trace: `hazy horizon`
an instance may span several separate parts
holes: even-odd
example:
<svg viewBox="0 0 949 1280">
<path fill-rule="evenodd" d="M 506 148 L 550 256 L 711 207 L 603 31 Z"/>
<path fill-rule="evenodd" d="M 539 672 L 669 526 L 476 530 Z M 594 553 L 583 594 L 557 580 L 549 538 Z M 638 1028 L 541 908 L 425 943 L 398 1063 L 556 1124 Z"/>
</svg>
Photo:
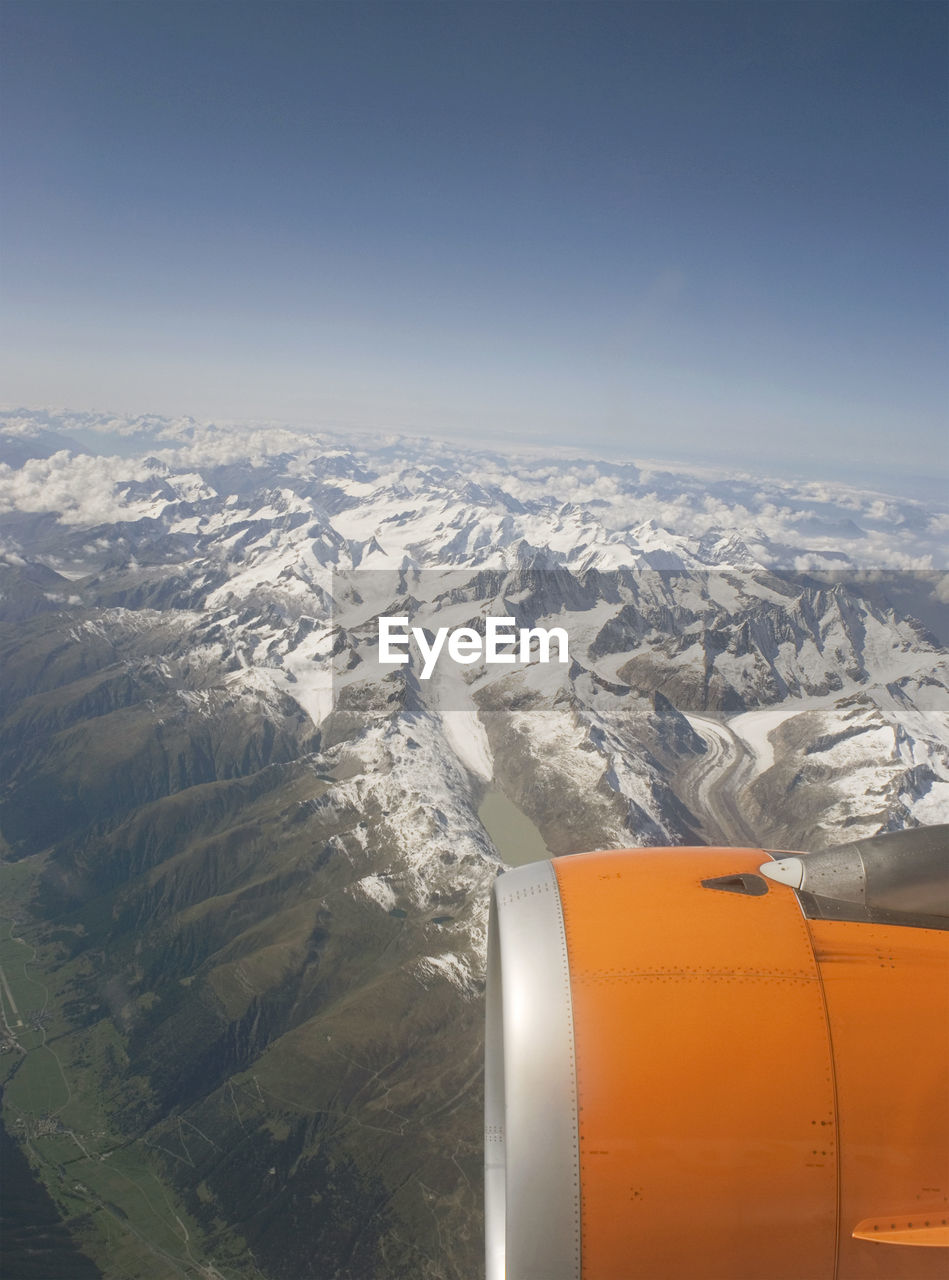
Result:
<svg viewBox="0 0 949 1280">
<path fill-rule="evenodd" d="M 189 413 L 167 415 L 46 405 L 36 406 L 0 404 L 0 419 L 21 414 L 31 419 L 62 414 L 126 422 L 142 419 L 166 420 L 189 419 L 200 425 L 295 432 L 303 436 L 327 435 L 359 447 L 372 447 L 389 437 L 415 442 L 431 441 L 461 450 L 522 457 L 534 454 L 546 458 L 663 467 L 698 474 L 707 472 L 722 476 L 745 474 L 765 480 L 804 483 L 825 482 L 838 487 L 915 499 L 937 510 L 949 508 L 949 494 L 943 474 L 913 470 L 912 462 L 904 466 L 837 465 L 825 460 L 808 465 L 804 458 L 789 462 L 766 460 L 736 453 L 730 456 L 722 453 L 703 455 L 695 450 L 637 450 L 631 440 L 627 445 L 554 442 L 548 444 L 510 432 L 486 435 L 474 442 L 449 431 L 343 425 L 331 423 L 299 423 L 275 419 L 200 418 Z M 139 456 L 153 446 L 138 436 L 87 425 L 79 427 L 67 426 L 63 432 L 89 451 L 124 457 Z M 50 430 L 60 429 L 51 421 Z"/>
</svg>

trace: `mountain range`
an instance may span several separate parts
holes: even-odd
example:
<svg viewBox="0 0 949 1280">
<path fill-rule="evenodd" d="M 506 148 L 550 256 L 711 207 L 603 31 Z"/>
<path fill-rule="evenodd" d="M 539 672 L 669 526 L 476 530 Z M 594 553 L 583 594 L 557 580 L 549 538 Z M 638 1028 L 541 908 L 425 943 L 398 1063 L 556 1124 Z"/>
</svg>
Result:
<svg viewBox="0 0 949 1280">
<path fill-rule="evenodd" d="M 0 886 L 3 890 L 3 1118 L 78 1244 L 105 1276 L 466 1280 L 481 1267 L 481 1034 L 487 894 L 494 877 L 521 857 L 640 845 L 726 843 L 808 851 L 892 828 L 949 821 L 949 508 L 835 485 L 525 450 L 500 452 L 395 436 L 352 438 L 286 429 L 27 410 L 0 415 Z M 377 624 L 382 615 L 483 632 L 487 615 L 569 633 L 569 661 L 442 666 L 426 681 L 416 664 L 379 666 Z"/>
</svg>

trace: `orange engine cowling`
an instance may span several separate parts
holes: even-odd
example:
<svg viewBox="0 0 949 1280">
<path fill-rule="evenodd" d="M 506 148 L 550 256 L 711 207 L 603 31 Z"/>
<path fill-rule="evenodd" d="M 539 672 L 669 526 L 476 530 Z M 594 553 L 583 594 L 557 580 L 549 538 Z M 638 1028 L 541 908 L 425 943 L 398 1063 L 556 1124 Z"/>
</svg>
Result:
<svg viewBox="0 0 949 1280">
<path fill-rule="evenodd" d="M 487 1280 L 895 1280 L 946 1277 L 949 1262 L 949 826 L 887 835 L 822 854 L 792 856 L 747 849 L 674 848 L 581 854 L 523 866 L 498 878 L 493 889 L 488 961 L 485 1172 Z"/>
</svg>

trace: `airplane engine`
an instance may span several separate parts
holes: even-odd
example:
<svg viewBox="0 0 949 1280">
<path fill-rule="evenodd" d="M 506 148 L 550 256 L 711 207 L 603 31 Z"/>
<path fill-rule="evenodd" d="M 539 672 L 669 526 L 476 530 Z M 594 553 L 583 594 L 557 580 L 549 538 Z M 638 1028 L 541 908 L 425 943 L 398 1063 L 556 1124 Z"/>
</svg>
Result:
<svg viewBox="0 0 949 1280">
<path fill-rule="evenodd" d="M 888 834 L 812 855 L 720 848 L 640 849 L 579 854 L 523 866 L 498 877 L 491 895 L 486 1029 L 485 1184 L 487 1280 L 943 1280 L 949 1273 L 949 826 Z"/>
</svg>

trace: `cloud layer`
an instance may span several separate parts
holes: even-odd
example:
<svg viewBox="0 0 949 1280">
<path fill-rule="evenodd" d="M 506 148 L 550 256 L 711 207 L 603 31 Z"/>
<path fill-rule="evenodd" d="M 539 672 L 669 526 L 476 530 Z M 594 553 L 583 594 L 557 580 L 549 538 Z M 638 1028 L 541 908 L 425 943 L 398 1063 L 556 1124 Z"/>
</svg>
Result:
<svg viewBox="0 0 949 1280">
<path fill-rule="evenodd" d="M 277 424 L 217 424 L 155 417 L 121 418 L 62 412 L 0 414 L 0 450 L 6 441 L 14 463 L 0 462 L 0 513 L 50 513 L 63 525 L 92 527 L 147 517 L 171 518 L 177 504 L 243 494 L 287 488 L 297 494 L 304 506 L 320 509 L 322 488 L 345 493 L 347 503 L 382 504 L 391 523 L 394 507 L 422 497 L 495 518 L 529 519 L 532 532 L 548 530 L 547 543 L 560 545 L 572 535 L 611 549 L 611 566 L 623 562 L 623 547 L 689 546 L 690 553 L 715 565 L 741 552 L 762 565 L 800 570 L 844 567 L 923 570 L 947 568 L 949 508 L 937 509 L 907 498 L 825 482 L 797 482 L 716 471 L 554 454 L 466 450 L 448 442 L 386 435 L 346 437 L 297 431 Z M 34 444 L 37 456 L 21 460 Z"/>
</svg>

